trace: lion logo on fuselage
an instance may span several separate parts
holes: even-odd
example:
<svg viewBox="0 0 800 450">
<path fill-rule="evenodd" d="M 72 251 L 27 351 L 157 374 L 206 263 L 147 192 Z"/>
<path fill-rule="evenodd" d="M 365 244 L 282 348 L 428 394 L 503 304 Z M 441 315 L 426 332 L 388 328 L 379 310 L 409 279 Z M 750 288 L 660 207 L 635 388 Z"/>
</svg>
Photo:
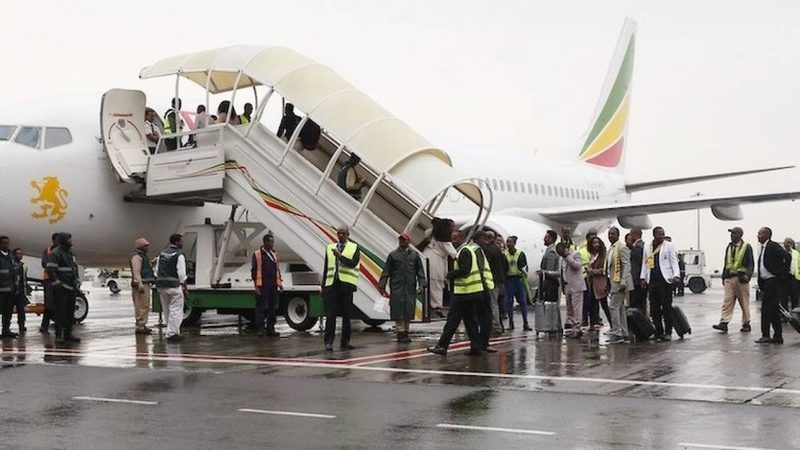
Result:
<svg viewBox="0 0 800 450">
<path fill-rule="evenodd" d="M 39 211 L 33 213 L 32 217 L 36 219 L 43 219 L 47 218 L 50 224 L 54 224 L 59 222 L 64 219 L 68 205 L 65 198 L 69 195 L 67 191 L 61 187 L 59 179 L 54 176 L 44 176 L 40 182 L 32 180 L 30 185 L 37 190 L 37 195 L 30 200 L 31 204 L 39 206 Z"/>
</svg>

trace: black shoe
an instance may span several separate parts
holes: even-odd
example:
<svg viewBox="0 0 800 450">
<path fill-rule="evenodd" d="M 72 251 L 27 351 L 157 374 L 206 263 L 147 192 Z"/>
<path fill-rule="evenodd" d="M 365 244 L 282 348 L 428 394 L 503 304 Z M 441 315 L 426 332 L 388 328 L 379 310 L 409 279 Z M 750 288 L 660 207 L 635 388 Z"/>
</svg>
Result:
<svg viewBox="0 0 800 450">
<path fill-rule="evenodd" d="M 762 336 L 762 337 L 756 340 L 755 343 L 760 344 L 765 344 L 772 343 L 772 339 L 771 338 Z"/>
<path fill-rule="evenodd" d="M 666 342 L 672 341 L 671 340 L 671 336 L 670 334 L 666 334 L 662 336 L 661 336 L 660 340 Z"/>
<path fill-rule="evenodd" d="M 751 332 L 751 327 L 749 323 L 748 323 L 746 324 L 745 324 L 741 327 L 740 332 L 745 333 L 747 333 Z"/>
<path fill-rule="evenodd" d="M 66 336 L 65 339 L 68 342 L 76 343 L 80 343 L 81 341 L 81 339 L 70 335 L 71 336 Z"/>
<path fill-rule="evenodd" d="M 491 346 L 488 346 L 484 348 L 484 351 L 487 353 L 495 353 L 499 351 L 495 348 Z"/>
<path fill-rule="evenodd" d="M 47 327 L 40 327 L 39 330 L 40 333 L 43 334 L 49 334 L 49 331 Z"/>
<path fill-rule="evenodd" d="M 269 337 L 280 337 L 280 333 L 273 330 L 268 330 L 266 334 Z"/>
<path fill-rule="evenodd" d="M 343 344 L 340 346 L 340 350 L 344 351 L 348 350 L 352 350 L 356 348 L 355 347 L 349 344 Z"/>
<path fill-rule="evenodd" d="M 526 325 L 528 324 L 524 325 L 523 330 L 526 331 L 532 331 L 532 328 L 528 325 Z"/>
<path fill-rule="evenodd" d="M 784 343 L 782 336 L 777 336 L 772 339 L 772 343 L 774 344 L 781 345 Z"/>
<path fill-rule="evenodd" d="M 507 328 L 507 330 L 512 331 L 515 329 L 514 325 L 512 322 Z"/>
<path fill-rule="evenodd" d="M 19 335 L 16 333 L 14 333 L 9 330 L 5 331 L 3 331 L 1 335 L 0 333 L 0 338 L 17 338 Z"/>
<path fill-rule="evenodd" d="M 264 329 L 259 329 L 257 332 L 257 336 L 260 337 L 264 337 L 266 333 Z"/>
<path fill-rule="evenodd" d="M 139 329 L 135 330 L 135 332 L 136 335 L 149 335 L 151 334 L 151 330 L 149 329 Z"/>
<path fill-rule="evenodd" d="M 59 335 L 58 334 L 54 341 L 56 345 L 57 344 L 66 344 L 67 342 L 67 341 L 63 336 Z"/>
<path fill-rule="evenodd" d="M 399 343 L 403 343 L 404 341 L 404 333 L 402 332 L 398 332 L 396 336 L 396 342 Z"/>
<path fill-rule="evenodd" d="M 470 350 L 464 353 L 464 355 L 469 356 L 479 356 L 483 353 L 482 352 L 474 350 Z"/>
<path fill-rule="evenodd" d="M 175 334 L 177 335 L 173 335 L 166 338 L 167 342 L 175 343 L 183 340 L 183 337 L 180 335 Z"/>
<path fill-rule="evenodd" d="M 443 347 L 439 347 L 438 345 L 436 346 L 431 346 L 426 349 L 428 352 L 436 354 L 443 356 L 446 356 L 447 352 L 447 349 Z"/>
<path fill-rule="evenodd" d="M 411 339 L 409 333 L 406 332 L 404 335 L 402 342 L 406 344 L 411 343 L 412 340 Z"/>
<path fill-rule="evenodd" d="M 722 331 L 723 333 L 727 333 L 728 331 L 728 324 L 725 322 L 721 322 L 718 324 L 712 325 L 712 328 L 716 330 Z"/>
<path fill-rule="evenodd" d="M 333 351 L 333 346 L 329 344 L 326 344 L 325 346 L 325 350 L 331 352 Z"/>
</svg>

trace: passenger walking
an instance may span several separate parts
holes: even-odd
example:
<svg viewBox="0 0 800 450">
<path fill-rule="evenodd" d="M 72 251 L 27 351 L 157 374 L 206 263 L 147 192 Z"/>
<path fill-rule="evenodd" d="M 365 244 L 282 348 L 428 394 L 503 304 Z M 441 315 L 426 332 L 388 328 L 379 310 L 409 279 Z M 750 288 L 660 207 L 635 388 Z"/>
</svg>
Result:
<svg viewBox="0 0 800 450">
<path fill-rule="evenodd" d="M 131 274 L 132 278 L 131 287 L 132 298 L 134 307 L 135 323 L 135 334 L 140 335 L 149 335 L 152 331 L 147 325 L 150 308 L 152 286 L 156 279 L 154 270 L 148 255 L 149 247 L 149 242 L 144 238 L 140 238 L 135 241 L 135 251 L 130 259 Z"/>
<path fill-rule="evenodd" d="M 585 292 L 587 288 L 584 276 L 584 267 L 580 256 L 577 251 L 571 249 L 568 243 L 561 242 L 556 245 L 556 253 L 563 258 L 564 262 L 562 265 L 562 288 L 566 297 L 567 315 L 565 322 L 571 324 L 565 334 L 568 337 L 578 338 L 582 336 L 581 326 L 584 291 Z"/>
<path fill-rule="evenodd" d="M 645 243 L 642 239 L 642 232 L 641 228 L 633 227 L 628 235 L 629 237 L 628 246 L 631 253 L 630 257 L 631 263 L 631 273 L 634 280 L 634 287 L 629 294 L 629 306 L 640 310 L 643 314 L 647 315 L 647 290 L 643 288 L 639 280 L 643 264 Z"/>
<path fill-rule="evenodd" d="M 496 243 L 496 236 L 494 232 L 486 230 L 483 234 L 482 244 L 480 245 L 483 250 L 492 273 L 494 283 L 494 287 L 488 291 L 490 299 L 489 305 L 491 313 L 492 329 L 497 332 L 504 331 L 503 325 L 500 318 L 500 295 L 501 289 L 505 290 L 506 274 L 507 270 L 504 252 Z"/>
<path fill-rule="evenodd" d="M 558 237 L 557 233 L 553 230 L 548 230 L 544 237 L 544 244 L 546 248 L 540 263 L 540 268 L 539 272 L 541 276 L 540 281 L 542 284 L 540 290 L 543 301 L 554 302 L 559 300 L 559 283 L 561 276 L 561 258 L 557 252 L 555 242 Z"/>
<path fill-rule="evenodd" d="M 365 182 L 359 177 L 355 168 L 361 162 L 360 158 L 355 154 L 351 154 L 349 158 L 338 172 L 337 177 L 337 185 L 357 201 L 361 201 L 361 192 Z"/>
<path fill-rule="evenodd" d="M 72 238 L 71 234 L 63 232 L 58 235 L 58 247 L 53 251 L 47 264 L 50 277 L 52 281 L 55 311 L 56 333 L 55 343 L 62 344 L 71 342 L 76 343 L 82 341 L 72 335 L 76 300 L 81 284 L 77 261 L 72 251 Z"/>
<path fill-rule="evenodd" d="M 354 293 L 357 289 L 357 285 L 360 274 L 360 249 L 357 244 L 349 240 L 349 227 L 342 225 L 337 230 L 338 242 L 330 244 L 326 247 L 324 263 L 324 271 L 322 275 L 323 283 L 322 291 L 325 302 L 326 317 L 324 339 L 326 351 L 332 351 L 335 337 L 337 315 L 342 316 L 342 328 L 340 345 L 342 350 L 349 350 L 355 348 L 350 345 L 351 333 L 350 313 L 352 309 Z"/>
<path fill-rule="evenodd" d="M 628 339 L 627 317 L 625 304 L 628 293 L 632 290 L 634 285 L 631 273 L 630 250 L 626 244 L 620 240 L 620 233 L 618 227 L 611 227 L 608 232 L 608 237 L 611 244 L 608 252 L 607 263 L 607 271 L 610 282 L 609 302 L 610 318 L 610 329 L 608 333 L 612 342 L 619 342 Z"/>
<path fill-rule="evenodd" d="M 720 323 L 711 326 L 715 329 L 727 333 L 729 324 L 732 318 L 736 302 L 738 302 L 742 311 L 742 326 L 740 331 L 744 333 L 751 331 L 750 318 L 750 282 L 754 269 L 754 259 L 751 245 L 742 240 L 743 230 L 739 226 L 729 229 L 731 241 L 726 248 L 722 275 L 724 294 Z"/>
<path fill-rule="evenodd" d="M 183 318 L 184 301 L 188 296 L 186 259 L 182 251 L 183 243 L 182 234 L 171 234 L 169 244 L 159 255 L 156 270 L 157 274 L 155 284 L 158 290 L 162 310 L 167 326 L 166 341 L 171 342 L 178 342 L 183 339 L 180 328 Z"/>
<path fill-rule="evenodd" d="M 44 299 L 44 304 L 45 308 L 39 330 L 43 334 L 49 334 L 49 330 L 51 319 L 54 319 L 54 301 L 52 285 L 52 280 L 47 269 L 47 265 L 53 252 L 58 244 L 57 242 L 59 233 L 54 233 L 51 237 L 51 245 L 44 249 L 41 260 L 41 266 L 43 270 L 42 279 L 42 284 Z"/>
<path fill-rule="evenodd" d="M 294 113 L 294 105 L 288 102 L 284 107 L 284 114 L 279 125 L 277 136 L 287 141 L 290 139 L 301 119 L 301 118 Z"/>
<path fill-rule="evenodd" d="M 195 123 L 195 128 L 198 130 L 205 128 L 209 125 L 209 117 L 206 111 L 206 106 L 201 104 L 197 106 L 196 110 Z"/>
<path fill-rule="evenodd" d="M 163 117 L 164 135 L 183 132 L 183 122 L 176 113 L 179 113 L 182 105 L 181 98 L 173 98 L 171 102 L 171 108 L 167 110 Z M 181 139 L 180 137 L 164 138 L 165 145 L 168 151 L 176 150 L 180 146 L 182 146 Z"/>
<path fill-rule="evenodd" d="M 486 291 L 491 273 L 487 266 L 482 250 L 475 244 L 465 244 L 466 237 L 463 231 L 457 230 L 452 233 L 452 244 L 458 247 L 458 254 L 454 270 L 448 273 L 447 277 L 453 287 L 454 295 L 448 311 L 446 322 L 439 340 L 435 346 L 428 347 L 426 351 L 445 356 L 453 336 L 459 325 L 463 320 L 470 342 L 470 349 L 466 354 L 472 356 L 481 354 L 484 349 L 479 334 L 478 325 L 476 320 L 478 303 L 486 301 Z M 489 346 L 486 351 L 497 351 Z"/>
<path fill-rule="evenodd" d="M 396 322 L 397 342 L 402 343 L 410 343 L 409 327 L 410 321 L 414 319 L 416 307 L 417 296 L 423 293 L 426 287 L 425 271 L 419 254 L 410 247 L 411 237 L 410 233 L 404 232 L 398 238 L 399 246 L 387 256 L 385 266 L 379 280 L 381 294 L 390 298 L 390 318 Z M 387 283 L 390 287 L 387 293 Z"/>
<path fill-rule="evenodd" d="M 152 155 L 156 153 L 161 133 L 159 127 L 155 124 L 156 112 L 151 108 L 147 107 L 145 110 L 145 116 L 144 131 L 150 155 Z"/>
<path fill-rule="evenodd" d="M 598 329 L 603 325 L 599 318 L 599 313 L 601 306 L 606 316 L 606 319 L 611 323 L 611 316 L 608 305 L 607 298 L 609 291 L 609 281 L 606 269 L 607 261 L 607 251 L 604 243 L 598 236 L 594 236 L 588 241 L 589 261 L 587 268 L 587 285 L 589 293 L 589 305 L 591 309 L 589 316 L 593 329 Z"/>
<path fill-rule="evenodd" d="M 783 286 L 787 278 L 791 263 L 789 255 L 780 244 L 771 240 L 772 230 L 766 226 L 757 231 L 758 240 L 761 245 L 758 261 L 758 284 L 761 291 L 762 308 L 761 313 L 761 328 L 762 336 L 755 342 L 761 344 L 770 343 L 783 344 L 781 319 L 779 303 Z M 773 333 L 770 337 L 771 326 Z"/>
<path fill-rule="evenodd" d="M 2 331 L 0 338 L 16 338 L 19 334 L 11 332 L 10 326 L 11 322 L 15 299 L 14 295 L 16 282 L 15 277 L 15 265 L 10 248 L 10 239 L 6 236 L 0 236 L 0 311 L 2 327 Z"/>
<path fill-rule="evenodd" d="M 251 268 L 251 277 L 254 282 L 256 299 L 255 314 L 255 325 L 258 336 L 279 337 L 279 333 L 275 330 L 279 291 L 283 289 L 281 272 L 277 253 L 274 248 L 274 235 L 267 234 L 262 237 L 262 246 L 253 253 Z"/>
<path fill-rule="evenodd" d="M 791 261 L 790 269 L 785 288 L 786 296 L 785 294 L 784 307 L 787 309 L 792 309 L 798 307 L 800 302 L 800 251 L 796 250 L 795 242 L 792 238 L 788 237 L 784 241 L 784 248 L 789 253 Z"/>
<path fill-rule="evenodd" d="M 679 273 L 677 253 L 671 242 L 665 240 L 665 233 L 662 227 L 658 226 L 653 229 L 653 243 L 645 248 L 644 259 L 640 275 L 640 283 L 644 289 L 648 289 L 651 314 L 655 328 L 655 340 L 670 341 L 673 326 L 672 321 L 672 286 L 679 281 Z"/>
<path fill-rule="evenodd" d="M 480 287 L 482 288 L 483 300 L 476 303 L 479 339 L 483 350 L 489 348 L 488 352 L 494 352 L 495 350 L 489 347 L 493 326 L 491 298 L 490 292 L 495 287 L 494 285 L 491 266 L 484 250 L 480 245 L 485 242 L 485 233 L 476 232 L 473 238 L 472 246 L 477 249 L 476 252 L 479 256 L 476 260 L 478 265 L 480 280 Z"/>
<path fill-rule="evenodd" d="M 20 248 L 15 248 L 12 253 L 16 267 L 15 274 L 16 285 L 15 288 L 15 299 L 14 303 L 17 316 L 18 332 L 21 336 L 26 333 L 26 314 L 25 310 L 29 302 L 27 295 L 28 287 L 27 283 L 28 275 L 27 265 L 23 261 L 23 250 Z"/>
<path fill-rule="evenodd" d="M 528 302 L 526 288 L 522 277 L 527 277 L 528 265 L 525 253 L 516 248 L 517 236 L 510 236 L 506 242 L 507 249 L 503 254 L 507 263 L 506 284 L 506 309 L 508 313 L 509 326 L 509 330 L 514 330 L 514 299 L 519 304 L 523 320 L 523 331 L 531 331 L 528 320 L 527 307 Z"/>
<path fill-rule="evenodd" d="M 430 241 L 423 250 L 423 255 L 425 255 L 428 261 L 428 272 L 430 287 L 430 306 L 436 316 L 440 318 L 444 318 L 444 307 L 445 291 L 449 294 L 451 290 L 446 281 L 446 276 L 448 272 L 448 261 L 457 257 L 456 249 L 450 241 L 452 233 L 455 229 L 455 224 L 451 219 L 434 218 L 432 234 Z"/>
<path fill-rule="evenodd" d="M 218 117 L 217 122 L 222 124 L 229 123 L 232 125 L 240 125 L 239 117 L 236 113 L 235 109 L 227 99 L 219 104 L 217 113 Z"/>
</svg>

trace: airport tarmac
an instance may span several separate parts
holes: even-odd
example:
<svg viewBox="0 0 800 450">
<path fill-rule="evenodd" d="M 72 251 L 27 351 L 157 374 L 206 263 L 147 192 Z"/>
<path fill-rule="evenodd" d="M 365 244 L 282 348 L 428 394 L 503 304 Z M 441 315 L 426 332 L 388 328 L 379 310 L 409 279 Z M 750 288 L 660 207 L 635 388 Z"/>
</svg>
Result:
<svg viewBox="0 0 800 450">
<path fill-rule="evenodd" d="M 207 314 L 199 328 L 187 329 L 182 344 L 166 344 L 160 336 L 134 336 L 130 294 L 110 295 L 100 290 L 92 292 L 89 317 L 75 332 L 84 342 L 59 349 L 37 331 L 38 317 L 28 317 L 29 334 L 23 339 L 3 341 L 0 371 L 0 447 L 17 448 L 220 448 L 280 447 L 304 448 L 799 448 L 800 442 L 793 430 L 800 405 L 800 363 L 794 356 L 800 346 L 800 334 L 786 328 L 784 345 L 757 346 L 760 303 L 752 304 L 754 333 L 740 334 L 738 310 L 727 336 L 710 329 L 718 320 L 722 290 L 712 289 L 709 293 L 676 298 L 692 323 L 693 333 L 685 339 L 664 343 L 607 344 L 596 334 L 574 341 L 517 332 L 494 339 L 499 352 L 478 357 L 463 356 L 464 343 L 454 345 L 446 358 L 424 352 L 437 338 L 443 322 L 413 325 L 411 345 L 396 344 L 388 323 L 380 333 L 355 325 L 352 351 L 326 353 L 319 330 L 295 333 L 279 319 L 281 339 L 259 338 L 251 331 L 238 328 L 236 317 Z"/>
</svg>

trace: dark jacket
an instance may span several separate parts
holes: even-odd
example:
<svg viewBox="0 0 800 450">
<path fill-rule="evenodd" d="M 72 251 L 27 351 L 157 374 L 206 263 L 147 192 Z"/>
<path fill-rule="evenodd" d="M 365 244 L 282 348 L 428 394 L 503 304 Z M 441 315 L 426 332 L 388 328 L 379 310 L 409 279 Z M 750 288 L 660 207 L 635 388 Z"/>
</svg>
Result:
<svg viewBox="0 0 800 450">
<path fill-rule="evenodd" d="M 10 251 L 6 255 L 0 253 L 0 293 L 11 294 L 15 293 L 16 285 L 15 287 L 16 279 L 15 275 L 16 269 L 16 265 L 13 259 L 13 256 Z"/>
<path fill-rule="evenodd" d="M 639 288 L 639 280 L 641 272 L 643 261 L 643 257 L 645 242 L 641 240 L 637 241 L 631 250 L 631 273 L 634 279 L 634 288 L 637 289 Z"/>
<path fill-rule="evenodd" d="M 764 265 L 768 271 L 774 275 L 776 279 L 783 280 L 787 278 L 791 263 L 791 258 L 781 245 L 776 242 L 770 240 L 766 242 L 763 252 L 759 257 L 759 258 L 763 258 Z M 764 280 L 759 273 L 758 283 L 760 287 Z M 761 263 L 759 259 L 759 268 Z"/>
<path fill-rule="evenodd" d="M 77 291 L 80 286 L 80 282 L 77 262 L 70 248 L 60 245 L 53 252 L 47 264 L 48 270 L 53 287 L 70 291 Z"/>
<path fill-rule="evenodd" d="M 284 115 L 280 123 L 277 135 L 279 137 L 285 136 L 288 140 L 292 136 L 295 130 L 301 119 L 301 118 L 293 113 L 285 114 Z"/>
<path fill-rule="evenodd" d="M 742 263 L 746 269 L 746 274 L 748 278 L 752 277 L 754 270 L 754 264 L 753 249 L 752 245 L 748 245 L 745 251 Z M 733 274 L 728 271 L 727 267 L 727 260 L 728 254 L 731 250 L 732 243 L 729 243 L 724 256 L 722 278 L 725 279 L 732 277 L 735 277 L 739 274 Z"/>
<path fill-rule="evenodd" d="M 489 264 L 489 265 L 496 288 L 505 283 L 507 270 L 507 262 L 500 248 L 494 243 L 481 247 Z"/>
</svg>

